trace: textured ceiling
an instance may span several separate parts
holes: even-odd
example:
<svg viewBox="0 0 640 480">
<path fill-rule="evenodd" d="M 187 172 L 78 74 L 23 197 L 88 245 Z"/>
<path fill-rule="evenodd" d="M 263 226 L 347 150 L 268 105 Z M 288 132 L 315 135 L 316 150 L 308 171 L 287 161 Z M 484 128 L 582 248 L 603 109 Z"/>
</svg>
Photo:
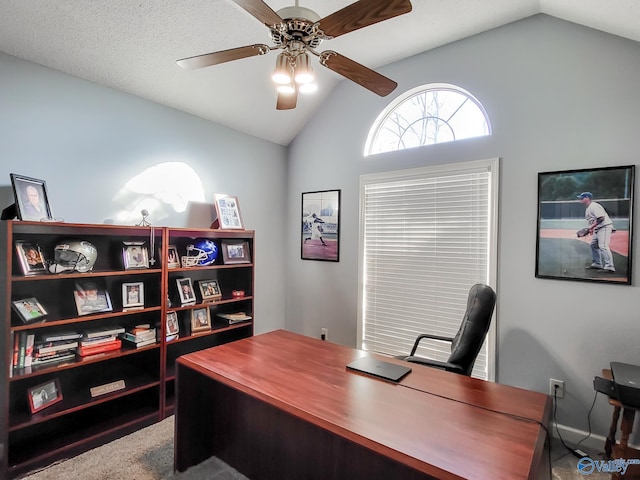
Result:
<svg viewBox="0 0 640 480">
<path fill-rule="evenodd" d="M 0 51 L 103 85 L 177 109 L 283 145 L 290 142 L 342 77 L 312 60 L 320 88 L 313 96 L 301 95 L 296 110 L 275 111 L 276 95 L 269 77 L 275 62 L 276 53 L 190 71 L 177 67 L 176 59 L 257 43 L 271 44 L 266 27 L 230 0 L 108 0 L 0 0 Z M 317 50 L 332 49 L 372 69 L 540 12 L 610 33 L 640 41 L 640 0 L 412 0 L 413 9 L 411 13 L 324 42 Z M 350 4 L 354 0 L 299 0 L 299 5 L 314 10 L 323 17 Z M 294 4 L 294 0 L 265 0 L 273 10 Z"/>
</svg>

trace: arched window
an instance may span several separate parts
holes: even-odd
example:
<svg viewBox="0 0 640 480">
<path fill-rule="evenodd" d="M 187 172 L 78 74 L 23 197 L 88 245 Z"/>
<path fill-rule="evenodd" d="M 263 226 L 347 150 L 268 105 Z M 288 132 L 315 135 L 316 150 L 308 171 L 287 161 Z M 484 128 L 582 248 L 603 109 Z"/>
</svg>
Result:
<svg viewBox="0 0 640 480">
<path fill-rule="evenodd" d="M 369 133 L 365 147 L 364 156 L 385 152 L 487 135 L 491 134 L 490 122 L 483 107 L 475 97 L 463 89 L 450 84 L 431 84 L 415 88 L 398 97 L 378 116 Z"/>
</svg>

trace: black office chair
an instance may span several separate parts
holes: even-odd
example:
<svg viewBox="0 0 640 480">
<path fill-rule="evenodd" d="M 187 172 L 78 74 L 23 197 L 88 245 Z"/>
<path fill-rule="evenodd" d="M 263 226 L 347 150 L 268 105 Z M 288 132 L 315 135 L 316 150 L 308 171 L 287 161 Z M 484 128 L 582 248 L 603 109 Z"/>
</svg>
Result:
<svg viewBox="0 0 640 480">
<path fill-rule="evenodd" d="M 409 356 L 400 356 L 394 357 L 407 361 L 465 375 L 470 376 L 476 359 L 487 334 L 496 302 L 496 294 L 492 288 L 483 284 L 477 284 L 470 288 L 467 307 L 462 323 L 457 333 L 453 338 L 427 334 L 420 334 L 416 340 Z M 451 342 L 451 354 L 446 362 L 437 361 L 415 355 L 418 345 L 422 339 L 431 339 L 441 341 Z"/>
</svg>

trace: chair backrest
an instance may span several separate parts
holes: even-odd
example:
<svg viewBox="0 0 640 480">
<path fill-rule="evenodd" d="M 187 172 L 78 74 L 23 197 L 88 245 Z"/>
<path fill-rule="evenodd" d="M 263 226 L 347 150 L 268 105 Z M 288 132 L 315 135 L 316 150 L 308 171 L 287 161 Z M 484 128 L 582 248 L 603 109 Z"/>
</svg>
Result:
<svg viewBox="0 0 640 480">
<path fill-rule="evenodd" d="M 483 284 L 477 284 L 470 288 L 468 297 L 467 308 L 461 325 L 451 345 L 451 354 L 447 362 L 458 365 L 463 369 L 465 375 L 470 376 L 476 359 L 488 332 L 496 301 L 496 294 L 492 288 Z"/>
</svg>

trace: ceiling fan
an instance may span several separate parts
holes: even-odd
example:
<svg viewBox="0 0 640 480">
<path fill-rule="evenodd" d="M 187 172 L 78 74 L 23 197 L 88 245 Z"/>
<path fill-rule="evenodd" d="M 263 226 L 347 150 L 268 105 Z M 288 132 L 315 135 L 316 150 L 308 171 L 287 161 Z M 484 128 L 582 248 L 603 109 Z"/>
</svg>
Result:
<svg viewBox="0 0 640 480">
<path fill-rule="evenodd" d="M 286 7 L 275 12 L 262 0 L 231 0 L 269 28 L 274 47 L 264 44 L 255 44 L 196 56 L 177 60 L 179 66 L 186 69 L 196 69 L 268 53 L 273 50 L 283 50 L 277 57 L 273 78 L 274 82 L 279 83 L 276 109 L 281 110 L 296 108 L 298 92 L 310 91 L 314 85 L 308 52 L 318 57 L 320 64 L 381 96 L 386 96 L 398 86 L 396 82 L 332 50 L 326 50 L 320 53 L 315 50 L 322 42 L 370 25 L 410 12 L 412 8 L 410 0 L 360 0 L 323 18 L 310 9 L 298 6 L 298 0 L 294 1 L 296 6 Z"/>
</svg>

